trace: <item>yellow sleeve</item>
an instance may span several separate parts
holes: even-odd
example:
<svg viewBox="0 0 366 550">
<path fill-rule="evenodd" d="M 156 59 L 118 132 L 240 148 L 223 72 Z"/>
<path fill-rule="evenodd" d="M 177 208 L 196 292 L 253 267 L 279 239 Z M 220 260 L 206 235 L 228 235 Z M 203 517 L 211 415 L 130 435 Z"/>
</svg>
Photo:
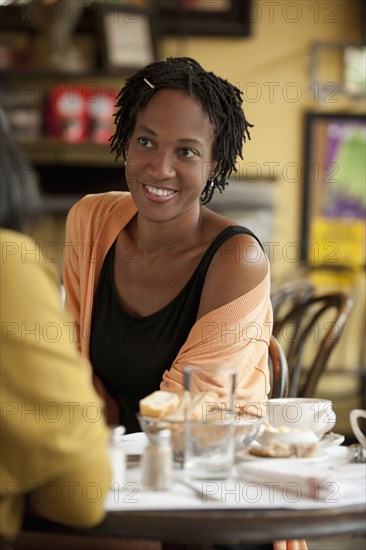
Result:
<svg viewBox="0 0 366 550">
<path fill-rule="evenodd" d="M 72 322 L 61 309 L 56 273 L 51 261 L 36 248 L 34 242 L 26 237 L 12 232 L 6 232 L 6 249 L 14 252 L 1 257 L 1 317 L 2 321 L 1 378 L 2 421 L 1 434 L 1 480 L 16 489 L 12 493 L 14 497 L 30 493 L 33 507 L 42 515 L 55 521 L 78 525 L 93 525 L 103 517 L 104 501 L 110 479 L 107 443 L 109 432 L 104 422 L 103 405 L 92 386 L 91 365 L 77 352 Z M 5 240 L 2 232 L 2 246 Z"/>
</svg>

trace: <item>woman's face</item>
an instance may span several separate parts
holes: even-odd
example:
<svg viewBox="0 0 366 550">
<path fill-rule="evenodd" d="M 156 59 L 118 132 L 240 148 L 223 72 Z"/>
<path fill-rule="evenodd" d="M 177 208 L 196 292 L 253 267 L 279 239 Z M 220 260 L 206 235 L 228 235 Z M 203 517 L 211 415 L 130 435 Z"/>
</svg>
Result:
<svg viewBox="0 0 366 550">
<path fill-rule="evenodd" d="M 212 154 L 214 135 L 214 127 L 211 123 L 208 116 L 196 99 L 177 90 L 167 89 L 156 93 L 144 109 L 137 115 L 135 127 L 128 144 L 127 150 L 126 179 L 131 193 L 140 213 L 151 220 L 160 221 L 169 220 L 185 213 L 193 208 L 198 209 L 199 199 L 208 179 L 214 175 L 214 164 Z"/>
</svg>

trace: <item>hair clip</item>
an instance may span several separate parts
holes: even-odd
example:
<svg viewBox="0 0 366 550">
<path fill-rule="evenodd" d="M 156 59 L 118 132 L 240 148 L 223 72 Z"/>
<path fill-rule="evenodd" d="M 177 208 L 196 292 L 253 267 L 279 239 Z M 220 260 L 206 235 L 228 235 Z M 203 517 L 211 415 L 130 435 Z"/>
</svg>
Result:
<svg viewBox="0 0 366 550">
<path fill-rule="evenodd" d="M 143 78 L 144 81 L 150 88 L 155 89 L 155 86 L 149 82 L 146 78 Z"/>
</svg>

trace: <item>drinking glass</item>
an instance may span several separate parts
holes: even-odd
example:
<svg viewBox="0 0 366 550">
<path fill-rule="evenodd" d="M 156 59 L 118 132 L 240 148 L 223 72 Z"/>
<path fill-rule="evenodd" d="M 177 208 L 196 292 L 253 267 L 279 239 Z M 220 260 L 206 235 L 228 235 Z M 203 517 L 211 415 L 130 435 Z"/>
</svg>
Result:
<svg viewBox="0 0 366 550">
<path fill-rule="evenodd" d="M 186 403 L 184 434 L 184 467 L 185 473 L 189 478 L 204 479 L 225 479 L 229 477 L 234 461 L 235 437 L 235 415 L 232 414 L 234 409 L 235 401 L 236 370 L 228 367 L 197 367 L 189 366 L 184 369 L 185 404 Z"/>
</svg>

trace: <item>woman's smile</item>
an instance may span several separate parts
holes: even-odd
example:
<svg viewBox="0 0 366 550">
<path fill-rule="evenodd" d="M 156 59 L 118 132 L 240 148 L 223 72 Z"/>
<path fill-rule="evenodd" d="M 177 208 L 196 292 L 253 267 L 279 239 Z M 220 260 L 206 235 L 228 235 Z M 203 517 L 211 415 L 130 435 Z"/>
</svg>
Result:
<svg viewBox="0 0 366 550">
<path fill-rule="evenodd" d="M 143 183 L 143 186 L 145 191 L 145 195 L 151 200 L 158 202 L 166 202 L 173 198 L 177 191 L 171 189 L 158 187 L 151 185 Z"/>
</svg>

